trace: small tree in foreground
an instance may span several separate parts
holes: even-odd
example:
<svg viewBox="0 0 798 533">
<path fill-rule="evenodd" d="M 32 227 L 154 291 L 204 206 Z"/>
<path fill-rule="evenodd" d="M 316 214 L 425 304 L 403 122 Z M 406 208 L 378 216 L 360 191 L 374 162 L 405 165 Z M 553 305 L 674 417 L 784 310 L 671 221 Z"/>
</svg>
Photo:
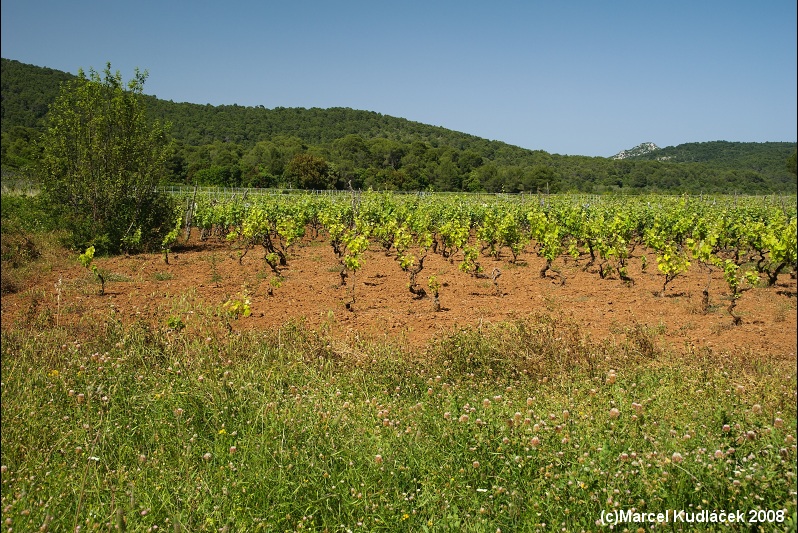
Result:
<svg viewBox="0 0 798 533">
<path fill-rule="evenodd" d="M 142 92 L 147 73 L 136 70 L 134 78 L 124 85 L 120 74 L 111 72 L 109 62 L 102 75 L 90 69 L 88 76 L 81 69 L 76 79 L 62 84 L 60 95 L 49 109 L 47 129 L 42 138 L 41 180 L 44 196 L 70 234 L 68 245 L 82 249 L 92 245 L 100 252 L 112 253 L 159 247 L 173 225 L 171 199 L 156 189 L 163 174 L 168 141 L 166 130 L 158 123 L 150 124 L 145 115 Z"/>
</svg>

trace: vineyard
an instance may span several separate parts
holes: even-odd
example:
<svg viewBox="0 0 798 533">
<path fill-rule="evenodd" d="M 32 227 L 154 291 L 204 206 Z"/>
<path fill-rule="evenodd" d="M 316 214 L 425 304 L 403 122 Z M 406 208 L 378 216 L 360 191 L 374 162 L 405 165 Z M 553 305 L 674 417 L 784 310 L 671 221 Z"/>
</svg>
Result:
<svg viewBox="0 0 798 533">
<path fill-rule="evenodd" d="M 792 197 L 640 197 L 399 194 L 360 192 L 328 194 L 182 190 L 161 252 L 104 257 L 89 249 L 72 254 L 34 234 L 4 233 L 4 250 L 20 258 L 20 266 L 3 264 L 28 275 L 2 297 L 3 521 L 14 530 L 337 531 L 607 531 L 606 512 L 740 511 L 749 523 L 711 525 L 705 530 L 796 530 L 796 199 Z"/>
<path fill-rule="evenodd" d="M 210 195 L 187 195 L 176 218 L 176 227 L 164 243 L 165 255 L 183 228 L 187 240 L 193 227 L 199 230 L 199 240 L 224 240 L 241 263 L 252 249 L 263 250 L 263 267 L 271 276 L 271 285 L 279 287 L 292 250 L 308 239 L 323 239 L 333 248 L 342 285 L 352 288 L 345 307 L 353 309 L 357 300 L 354 280 L 364 263 L 364 253 L 373 246 L 395 259 L 396 268 L 407 274 L 408 296 L 417 299 L 432 296 L 438 309 L 439 283 L 435 276 L 423 273 L 426 257 L 435 254 L 455 265 L 463 275 L 490 280 L 497 294 L 501 293 L 502 268 L 494 265 L 497 259 L 514 266 L 526 249 L 545 261 L 536 277 L 568 282 L 560 266 L 570 260 L 601 279 L 616 278 L 620 283 L 635 285 L 629 271 L 630 262 L 637 261 L 641 271 L 656 272 L 661 281 L 660 296 L 665 296 L 671 282 L 691 268 L 707 274 L 707 285 L 702 292 L 704 313 L 709 308 L 709 286 L 714 272 L 721 273 L 729 296 L 728 314 L 736 325 L 743 321 L 734 311 L 738 297 L 751 287 L 776 285 L 780 273 L 796 275 L 796 207 L 794 198 L 737 198 L 641 197 L 624 198 L 578 197 L 513 197 L 426 196 L 355 192 L 338 196 L 284 195 L 215 197 Z"/>
<path fill-rule="evenodd" d="M 589 329 L 600 338 L 638 324 L 663 328 L 664 318 L 681 312 L 681 338 L 690 343 L 709 336 L 734 340 L 736 326 L 759 327 L 767 349 L 795 351 L 791 333 L 780 331 L 787 345 L 774 339 L 794 305 L 796 262 L 796 202 L 794 197 L 637 197 L 428 194 L 357 192 L 326 194 L 248 190 L 172 190 L 177 200 L 173 229 L 163 239 L 161 259 L 146 254 L 97 259 L 90 267 L 102 293 L 109 286 L 108 300 L 87 299 L 85 305 L 163 324 L 169 317 L 186 321 L 185 311 L 150 306 L 157 295 L 180 296 L 191 290 L 191 297 L 222 309 L 220 322 L 227 328 L 278 327 L 290 319 L 305 320 L 315 327 L 343 323 L 348 333 L 410 335 L 420 346 L 437 334 L 455 328 L 507 321 L 541 311 L 578 315 L 594 325 Z M 747 344 L 742 340 L 725 347 L 733 350 Z"/>
</svg>

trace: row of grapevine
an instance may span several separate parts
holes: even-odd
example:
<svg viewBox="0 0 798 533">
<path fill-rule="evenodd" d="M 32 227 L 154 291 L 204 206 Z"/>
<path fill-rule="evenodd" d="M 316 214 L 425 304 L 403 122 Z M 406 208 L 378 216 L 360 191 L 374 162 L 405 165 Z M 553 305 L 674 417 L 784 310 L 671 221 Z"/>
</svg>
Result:
<svg viewBox="0 0 798 533">
<path fill-rule="evenodd" d="M 573 197 L 569 196 L 473 198 L 466 195 L 401 195 L 368 191 L 334 196 L 310 195 L 242 195 L 221 199 L 202 195 L 188 196 L 184 204 L 191 208 L 185 222 L 198 229 L 201 238 L 227 239 L 242 259 L 253 247 L 263 246 L 266 265 L 278 279 L 287 263 L 289 249 L 304 238 L 325 238 L 340 262 L 342 285 L 361 268 L 364 252 L 372 245 L 395 257 L 398 267 L 408 275 L 410 293 L 419 298 L 427 293 L 417 279 L 428 253 L 439 254 L 453 263 L 458 260 L 460 270 L 475 277 L 490 278 L 495 286 L 501 273 L 498 268 L 485 273 L 480 260 L 489 257 L 515 262 L 527 251 L 546 260 L 539 274 L 566 282 L 559 264 L 568 257 L 602 278 L 615 277 L 625 283 L 634 283 L 627 270 L 630 260 L 639 260 L 644 270 L 651 254 L 663 281 L 661 293 L 665 292 L 670 282 L 689 268 L 699 268 L 708 273 L 723 272 L 733 300 L 729 312 L 733 315 L 734 300 L 743 291 L 755 285 L 774 285 L 780 272 L 796 273 L 796 199 L 772 201 L 734 197 Z"/>
</svg>

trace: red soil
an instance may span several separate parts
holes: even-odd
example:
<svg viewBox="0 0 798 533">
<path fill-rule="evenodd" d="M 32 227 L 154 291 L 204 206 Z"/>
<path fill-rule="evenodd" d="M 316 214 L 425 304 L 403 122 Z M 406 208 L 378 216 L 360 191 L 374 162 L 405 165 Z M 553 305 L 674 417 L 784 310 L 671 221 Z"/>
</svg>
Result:
<svg viewBox="0 0 798 533">
<path fill-rule="evenodd" d="M 49 272 L 40 274 L 22 291 L 2 296 L 2 327 L 12 327 L 20 321 L 34 320 L 46 308 L 59 323 L 108 319 L 112 312 L 125 321 L 144 320 L 164 328 L 170 316 L 179 316 L 189 330 L 200 328 L 201 312 L 189 313 L 191 306 L 201 305 L 207 310 L 220 310 L 224 302 L 247 287 L 253 315 L 231 322 L 234 330 L 273 328 L 293 319 L 303 319 L 309 327 L 324 329 L 340 339 L 389 339 L 420 348 L 433 338 L 457 328 L 474 327 L 542 314 L 566 317 L 577 322 L 594 340 L 607 339 L 622 342 L 626 331 L 639 325 L 647 326 L 667 348 L 681 352 L 707 347 L 714 352 L 735 355 L 768 355 L 794 361 L 796 350 L 796 280 L 783 273 L 774 287 L 748 289 L 739 300 L 735 311 L 743 320 L 736 327 L 727 311 L 729 292 L 720 272 L 713 272 L 709 286 L 710 308 L 705 314 L 702 309 L 702 292 L 707 283 L 707 273 L 695 265 L 668 285 L 665 296 L 656 295 L 664 280 L 649 252 L 647 271 L 641 272 L 638 249 L 628 267 L 635 284 L 628 285 L 617 278 L 601 279 L 595 267 L 584 270 L 585 259 L 554 262 L 566 279 L 563 285 L 557 277 L 540 278 L 539 272 L 544 263 L 533 251 L 524 252 L 515 266 L 506 260 L 480 259 L 486 272 L 499 267 L 498 294 L 490 280 L 477 279 L 457 270 L 461 254 L 452 263 L 437 254 L 429 253 L 417 281 L 429 292 L 427 281 L 432 274 L 439 280 L 441 310 L 435 313 L 431 297 L 415 300 L 408 289 L 408 277 L 395 260 L 373 245 L 365 255 L 364 267 L 342 288 L 332 247 L 319 240 L 291 248 L 282 283 L 268 296 L 270 273 L 259 248 L 250 251 L 239 265 L 236 255 L 225 242 L 194 242 L 170 255 L 168 265 L 158 253 L 95 259 L 97 266 L 111 274 L 104 296 L 98 296 L 91 274 L 74 260 L 61 261 Z M 353 286 L 356 294 L 352 311 L 346 309 Z M 62 279 L 60 305 L 56 298 L 55 284 Z"/>
</svg>

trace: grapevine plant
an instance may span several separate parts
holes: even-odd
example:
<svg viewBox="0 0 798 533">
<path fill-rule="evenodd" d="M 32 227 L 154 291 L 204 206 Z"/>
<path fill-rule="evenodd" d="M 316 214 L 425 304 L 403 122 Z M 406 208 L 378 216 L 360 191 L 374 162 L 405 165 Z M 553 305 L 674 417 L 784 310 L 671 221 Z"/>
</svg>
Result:
<svg viewBox="0 0 798 533">
<path fill-rule="evenodd" d="M 86 268 L 93 273 L 100 283 L 99 295 L 104 295 L 105 278 L 93 261 L 94 260 L 95 248 L 94 246 L 89 246 L 83 254 L 80 254 L 78 258 L 80 263 Z"/>
</svg>

